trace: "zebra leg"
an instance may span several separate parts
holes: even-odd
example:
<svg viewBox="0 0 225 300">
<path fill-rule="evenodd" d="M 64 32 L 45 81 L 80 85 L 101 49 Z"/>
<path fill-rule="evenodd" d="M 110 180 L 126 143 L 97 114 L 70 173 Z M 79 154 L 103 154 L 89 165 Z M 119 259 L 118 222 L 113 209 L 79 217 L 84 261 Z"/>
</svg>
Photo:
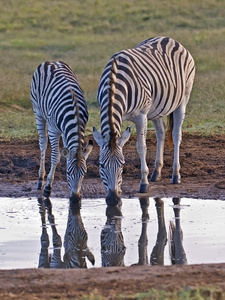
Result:
<svg viewBox="0 0 225 300">
<path fill-rule="evenodd" d="M 39 177 L 37 187 L 38 191 L 42 189 L 44 184 L 45 170 L 45 157 L 47 146 L 48 139 L 47 135 L 47 131 L 46 120 L 43 118 L 36 115 L 36 120 L 37 128 L 39 135 L 39 146 L 41 153 L 40 162 L 39 173 Z"/>
<path fill-rule="evenodd" d="M 152 120 L 153 123 L 155 128 L 156 135 L 157 141 L 156 158 L 155 163 L 155 167 L 152 173 L 150 181 L 154 182 L 158 181 L 161 177 L 161 172 L 163 165 L 163 154 L 164 150 L 165 132 L 165 126 L 164 122 L 162 118 L 160 118 L 156 120 Z"/>
<path fill-rule="evenodd" d="M 47 181 L 46 185 L 44 189 L 44 195 L 45 197 L 49 197 L 51 193 L 52 188 L 52 184 L 54 180 L 55 171 L 57 166 L 60 161 L 59 141 L 59 135 L 54 135 L 54 136 L 49 133 L 49 137 L 51 145 L 52 150 L 51 155 L 51 168 L 49 173 L 47 177 Z"/>
<path fill-rule="evenodd" d="M 149 170 L 146 161 L 146 154 L 147 150 L 146 143 L 147 123 L 148 122 L 147 117 L 147 116 L 142 114 L 135 122 L 137 134 L 137 151 L 139 155 L 141 163 L 141 179 L 139 188 L 139 192 L 141 193 L 145 193 L 147 192 L 148 184 L 148 178 Z"/>
<path fill-rule="evenodd" d="M 174 146 L 174 158 L 173 165 L 172 184 L 177 184 L 181 182 L 180 170 L 179 153 L 180 145 L 182 138 L 182 130 L 181 132 L 182 125 L 185 115 L 186 104 L 184 103 L 182 103 L 173 113 L 173 129 L 172 134 Z"/>
</svg>

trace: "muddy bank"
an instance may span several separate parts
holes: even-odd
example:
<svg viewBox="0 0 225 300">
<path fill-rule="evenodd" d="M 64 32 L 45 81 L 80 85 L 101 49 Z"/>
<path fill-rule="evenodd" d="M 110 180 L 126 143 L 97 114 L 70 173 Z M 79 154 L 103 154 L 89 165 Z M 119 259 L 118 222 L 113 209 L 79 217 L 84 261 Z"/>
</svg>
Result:
<svg viewBox="0 0 225 300">
<path fill-rule="evenodd" d="M 189 197 L 207 199 L 225 199 L 225 136 L 206 137 L 197 135 L 184 134 L 180 152 L 180 158 L 182 182 L 178 185 L 172 185 L 170 182 L 172 173 L 173 153 L 173 149 L 169 148 L 165 145 L 164 166 L 162 172 L 162 179 L 156 183 L 150 183 L 148 191 L 149 196 L 154 197 L 169 197 L 173 196 L 182 197 Z M 12 142 L 0 142 L 0 194 L 4 197 L 31 197 L 36 196 L 36 184 L 38 175 L 40 150 L 39 152 L 38 141 L 30 141 L 18 142 L 14 141 Z M 140 161 L 136 151 L 136 140 L 133 136 L 124 147 L 125 164 L 123 174 L 123 181 L 122 188 L 124 197 L 132 197 L 136 195 L 138 190 L 140 178 Z M 98 168 L 99 148 L 94 142 L 94 148 L 88 159 L 88 172 L 83 180 L 82 191 L 83 198 L 104 197 L 105 194 L 104 187 L 100 178 Z M 53 197 L 68 197 L 68 190 L 66 180 L 66 161 L 62 158 L 60 164 L 57 168 L 55 176 L 55 181 L 52 194 Z M 151 175 L 154 165 L 156 142 L 154 132 L 149 138 L 148 136 L 147 143 L 148 152 L 147 155 L 147 161 Z M 46 161 L 46 172 L 50 167 L 50 148 L 49 146 Z"/>
</svg>

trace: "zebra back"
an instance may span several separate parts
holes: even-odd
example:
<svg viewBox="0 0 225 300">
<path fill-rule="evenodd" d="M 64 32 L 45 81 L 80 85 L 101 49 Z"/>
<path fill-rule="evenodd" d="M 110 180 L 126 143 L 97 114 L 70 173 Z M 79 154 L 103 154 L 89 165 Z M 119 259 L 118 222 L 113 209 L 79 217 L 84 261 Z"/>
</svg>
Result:
<svg viewBox="0 0 225 300">
<path fill-rule="evenodd" d="M 103 136 L 112 136 L 112 126 L 109 126 L 109 122 L 114 123 L 116 133 L 120 135 L 122 120 L 133 120 L 137 113 L 148 110 L 148 119 L 152 120 L 156 118 L 168 115 L 174 111 L 179 106 L 183 100 L 186 101 L 184 96 L 189 86 L 192 86 L 195 70 L 194 60 L 189 52 L 179 43 L 171 38 L 163 37 L 157 37 L 143 41 L 131 49 L 127 49 L 117 53 L 109 60 L 102 74 L 98 89 L 98 99 L 101 109 L 101 130 Z M 111 83 L 111 78 L 113 78 L 115 90 L 114 94 L 110 93 Z M 110 120 L 107 121 L 107 115 Z"/>
<path fill-rule="evenodd" d="M 31 100 L 36 118 L 41 117 L 47 121 L 49 131 L 63 133 L 64 146 L 70 149 L 76 149 L 80 144 L 83 145 L 84 141 L 84 132 L 88 117 L 87 105 L 81 88 L 75 74 L 67 64 L 63 62 L 45 62 L 38 66 L 38 67 L 34 73 L 31 84 Z"/>
</svg>

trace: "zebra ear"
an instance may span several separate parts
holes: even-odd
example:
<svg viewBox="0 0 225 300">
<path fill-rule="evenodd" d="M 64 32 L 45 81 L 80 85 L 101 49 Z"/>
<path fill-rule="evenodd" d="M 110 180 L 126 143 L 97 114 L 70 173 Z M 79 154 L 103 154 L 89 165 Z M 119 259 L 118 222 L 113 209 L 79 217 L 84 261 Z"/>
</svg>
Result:
<svg viewBox="0 0 225 300">
<path fill-rule="evenodd" d="M 85 147 L 83 151 L 83 155 L 85 159 L 85 161 L 88 157 L 93 148 L 93 141 L 91 140 L 89 140 Z"/>
<path fill-rule="evenodd" d="M 61 152 L 62 156 L 65 158 L 69 159 L 73 159 L 75 157 L 76 151 L 71 151 L 66 148 L 63 148 Z"/>
<path fill-rule="evenodd" d="M 125 143 L 129 140 L 130 136 L 130 127 L 127 127 L 127 128 L 124 132 L 121 137 L 118 138 L 118 145 L 121 147 L 123 147 Z"/>
<path fill-rule="evenodd" d="M 93 136 L 96 142 L 99 146 L 100 148 L 104 143 L 105 139 L 104 139 L 99 131 L 94 127 L 93 128 Z"/>
</svg>

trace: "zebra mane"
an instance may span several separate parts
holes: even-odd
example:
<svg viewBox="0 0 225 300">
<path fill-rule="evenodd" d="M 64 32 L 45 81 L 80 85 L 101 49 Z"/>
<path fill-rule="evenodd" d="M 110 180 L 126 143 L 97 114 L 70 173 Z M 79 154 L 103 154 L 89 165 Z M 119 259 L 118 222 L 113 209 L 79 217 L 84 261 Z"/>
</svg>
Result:
<svg viewBox="0 0 225 300">
<path fill-rule="evenodd" d="M 109 122 L 110 133 L 109 140 L 109 147 L 111 151 L 111 154 L 113 154 L 116 148 L 117 144 L 117 134 L 115 129 L 115 125 L 113 121 L 113 112 L 114 108 L 113 104 L 115 99 L 115 86 L 116 80 L 117 62 L 115 56 L 113 56 L 112 65 L 110 70 L 109 81 L 109 108 L 108 112 Z"/>
<path fill-rule="evenodd" d="M 82 153 L 82 149 L 83 139 L 81 121 L 79 111 L 78 100 L 74 90 L 71 89 L 72 99 L 74 100 L 75 106 L 75 114 L 77 118 L 78 134 L 78 145 L 76 153 L 77 164 L 78 166 L 79 167 L 81 163 Z"/>
</svg>

